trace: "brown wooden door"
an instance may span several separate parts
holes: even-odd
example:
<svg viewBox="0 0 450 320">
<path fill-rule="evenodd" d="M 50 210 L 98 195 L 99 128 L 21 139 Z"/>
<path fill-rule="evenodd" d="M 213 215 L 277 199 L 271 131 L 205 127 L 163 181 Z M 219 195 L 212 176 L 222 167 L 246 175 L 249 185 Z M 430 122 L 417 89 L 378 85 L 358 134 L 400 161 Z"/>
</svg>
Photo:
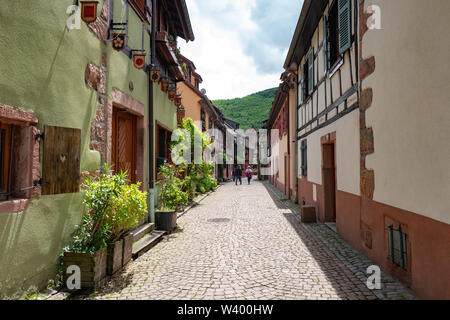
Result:
<svg viewBox="0 0 450 320">
<path fill-rule="evenodd" d="M 112 135 L 112 166 L 115 173 L 127 172 L 128 178 L 131 183 L 136 183 L 136 144 L 137 140 L 136 135 L 136 116 L 116 108 L 115 107 L 113 112 Z"/>
<path fill-rule="evenodd" d="M 325 222 L 336 222 L 336 185 L 335 162 L 335 151 L 334 144 L 322 144 L 323 159 L 323 163 L 322 172 L 324 192 L 324 214 Z"/>
</svg>

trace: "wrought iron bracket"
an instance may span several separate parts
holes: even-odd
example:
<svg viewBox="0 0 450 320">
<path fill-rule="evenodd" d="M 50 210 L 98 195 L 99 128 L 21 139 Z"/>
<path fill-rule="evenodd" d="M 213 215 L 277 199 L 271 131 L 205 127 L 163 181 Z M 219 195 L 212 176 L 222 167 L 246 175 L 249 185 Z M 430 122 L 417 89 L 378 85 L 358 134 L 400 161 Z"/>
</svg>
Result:
<svg viewBox="0 0 450 320">
<path fill-rule="evenodd" d="M 35 135 L 35 140 L 42 139 L 40 140 L 44 140 L 44 133 L 40 133 Z"/>
</svg>

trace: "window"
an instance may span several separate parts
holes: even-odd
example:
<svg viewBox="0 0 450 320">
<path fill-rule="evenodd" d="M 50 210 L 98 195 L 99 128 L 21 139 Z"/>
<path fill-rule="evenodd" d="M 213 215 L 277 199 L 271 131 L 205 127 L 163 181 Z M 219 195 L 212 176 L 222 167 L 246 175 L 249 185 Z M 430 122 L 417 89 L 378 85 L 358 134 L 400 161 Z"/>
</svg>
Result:
<svg viewBox="0 0 450 320">
<path fill-rule="evenodd" d="M 334 66 L 340 57 L 339 50 L 339 46 L 338 15 L 338 0 L 336 0 L 330 8 L 328 20 L 328 42 L 327 46 L 328 50 L 327 50 L 329 58 L 329 66 Z"/>
<path fill-rule="evenodd" d="M 326 70 L 335 66 L 339 62 L 341 57 L 347 49 L 348 50 L 351 46 L 351 0 L 335 0 L 329 10 L 328 19 L 324 16 L 324 33 Z"/>
<path fill-rule="evenodd" d="M 28 199 L 33 198 L 39 195 L 40 175 L 40 131 L 36 126 L 39 120 L 33 113 L 21 110 L 4 105 L 0 105 L 0 208 L 0 212 L 17 212 L 16 210 L 23 211 L 24 206 Z M 13 200 L 21 200 L 19 206 L 11 205 Z"/>
<path fill-rule="evenodd" d="M 308 95 L 310 95 L 313 93 L 314 89 L 314 48 L 311 48 L 311 49 L 308 55 L 308 63 L 307 61 L 308 67 Z"/>
<path fill-rule="evenodd" d="M 147 3 L 146 5 L 147 0 L 130 0 L 128 1 L 138 15 L 141 19 L 142 20 L 147 20 L 149 15 L 150 6 Z M 149 9 L 146 8 L 148 7 Z"/>
<path fill-rule="evenodd" d="M 202 127 L 202 131 L 205 132 L 206 130 L 206 115 L 204 111 L 205 110 L 201 110 L 201 117 Z"/>
<path fill-rule="evenodd" d="M 311 49 L 308 54 L 307 58 L 303 66 L 302 71 L 301 91 L 302 91 L 301 101 L 302 105 L 305 101 L 307 97 L 308 97 L 313 93 L 314 89 L 314 48 L 311 48 Z"/>
<path fill-rule="evenodd" d="M 157 157 L 156 161 L 157 171 L 163 165 L 166 160 L 170 160 L 171 150 L 170 152 L 171 132 L 160 125 L 157 125 L 157 142 L 156 151 Z"/>
<path fill-rule="evenodd" d="M 405 270 L 408 270 L 407 241 L 407 235 L 403 233 L 400 225 L 398 230 L 395 230 L 392 225 L 388 227 L 389 254 L 389 259 L 395 264 L 399 266 Z"/>
<path fill-rule="evenodd" d="M 12 150 L 11 146 L 12 134 L 12 126 L 5 124 L 0 124 L 0 179 L 0 201 L 4 200 L 8 200 L 10 195 L 11 177 L 11 168 Z"/>
<path fill-rule="evenodd" d="M 302 176 L 307 176 L 307 141 L 306 139 L 301 142 L 301 166 Z"/>
</svg>

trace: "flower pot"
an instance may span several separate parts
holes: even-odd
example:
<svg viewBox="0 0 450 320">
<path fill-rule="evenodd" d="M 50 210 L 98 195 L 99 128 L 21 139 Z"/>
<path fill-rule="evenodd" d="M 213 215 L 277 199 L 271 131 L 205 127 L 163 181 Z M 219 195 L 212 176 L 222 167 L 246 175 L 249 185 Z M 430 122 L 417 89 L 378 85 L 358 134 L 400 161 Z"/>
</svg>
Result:
<svg viewBox="0 0 450 320">
<path fill-rule="evenodd" d="M 157 211 L 156 213 L 155 211 L 155 222 L 156 228 L 157 230 L 161 230 L 169 232 L 173 231 L 176 227 L 177 223 L 177 213 L 174 211 L 165 212 L 161 211 Z"/>
<path fill-rule="evenodd" d="M 107 261 L 107 254 L 106 249 L 98 251 L 94 253 L 84 253 L 64 252 L 63 261 L 63 269 L 64 285 L 66 285 L 68 277 L 69 277 L 74 273 L 67 273 L 67 268 L 70 266 L 75 265 L 80 268 L 81 284 L 81 289 L 92 288 L 96 288 L 102 285 L 106 277 Z"/>
<path fill-rule="evenodd" d="M 112 275 L 114 274 L 122 268 L 123 250 L 123 239 L 121 239 L 107 246 L 107 273 L 108 275 Z"/>
<path fill-rule="evenodd" d="M 131 261 L 132 257 L 133 236 L 132 234 L 131 234 L 129 234 L 123 237 L 123 245 L 122 262 L 122 266 L 124 267 Z"/>
</svg>

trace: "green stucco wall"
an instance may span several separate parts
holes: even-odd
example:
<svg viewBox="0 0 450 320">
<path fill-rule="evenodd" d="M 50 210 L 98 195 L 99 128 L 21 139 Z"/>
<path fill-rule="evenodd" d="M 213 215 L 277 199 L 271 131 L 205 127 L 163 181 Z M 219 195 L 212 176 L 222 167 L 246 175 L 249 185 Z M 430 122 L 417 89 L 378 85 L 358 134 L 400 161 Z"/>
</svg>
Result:
<svg viewBox="0 0 450 320">
<path fill-rule="evenodd" d="M 81 171 L 97 169 L 100 163 L 100 153 L 89 150 L 90 138 L 90 124 L 95 115 L 98 97 L 97 93 L 87 87 L 84 78 L 84 72 L 88 63 L 101 64 L 101 57 L 106 48 L 88 29 L 83 22 L 80 30 L 68 30 L 66 26 L 66 8 L 74 2 L 69 0 L 49 1 L 45 0 L 25 1 L 14 1 L 0 0 L 0 31 L 0 103 L 34 112 L 38 117 L 40 130 L 45 125 L 78 128 L 82 129 L 81 164 Z M 83 213 L 81 194 L 63 194 L 52 196 L 42 196 L 32 200 L 27 211 L 16 213 L 0 213 L 0 295 L 10 295 L 27 289 L 31 286 L 41 287 L 56 274 L 58 256 L 62 247 L 70 238 Z"/>
<path fill-rule="evenodd" d="M 108 55 L 107 96 L 111 98 L 112 89 L 117 88 L 145 105 L 145 116 L 148 116 L 148 78 L 144 71 L 135 69 L 131 59 L 124 53 L 113 51 L 109 42 L 106 46 L 90 31 L 83 21 L 80 30 L 68 30 L 65 23 L 68 18 L 66 11 L 67 7 L 75 3 L 71 0 L 50 1 L 46 0 L 22 1 L 0 0 L 0 97 L 0 104 L 15 107 L 34 112 L 39 120 L 39 128 L 49 125 L 81 129 L 81 172 L 100 169 L 100 153 L 89 149 L 91 123 L 94 119 L 98 102 L 98 94 L 85 84 L 85 68 L 90 62 L 100 67 L 103 53 Z M 53 279 L 57 270 L 58 257 L 62 247 L 69 242 L 76 225 L 80 222 L 84 209 L 82 203 L 82 193 L 38 197 L 32 200 L 27 211 L 16 213 L 0 213 L 0 297 L 20 293 L 31 288 L 42 288 L 49 279 Z M 130 7 L 129 14 L 129 35 L 141 50 L 142 23 Z M 146 48 L 149 53 L 150 39 L 146 35 Z M 129 90 L 129 81 L 133 81 L 134 91 Z M 99 16 L 104 1 L 100 1 L 98 8 Z M 146 152 L 146 164 L 149 157 Z"/>
</svg>

